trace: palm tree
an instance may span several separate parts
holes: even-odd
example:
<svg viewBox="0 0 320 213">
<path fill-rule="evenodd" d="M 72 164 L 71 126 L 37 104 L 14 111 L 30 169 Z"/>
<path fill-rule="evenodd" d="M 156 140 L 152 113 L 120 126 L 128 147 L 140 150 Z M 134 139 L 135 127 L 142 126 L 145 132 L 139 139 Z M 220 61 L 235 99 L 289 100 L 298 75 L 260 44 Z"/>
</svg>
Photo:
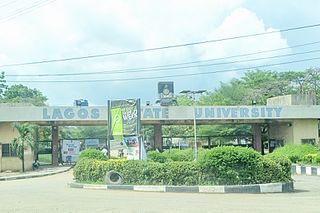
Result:
<svg viewBox="0 0 320 213">
<path fill-rule="evenodd" d="M 17 155 L 22 162 L 22 172 L 26 171 L 25 170 L 24 165 L 24 150 L 28 147 L 30 147 L 32 151 L 34 148 L 34 142 L 33 131 L 34 131 L 33 127 L 34 126 L 29 123 L 15 123 L 14 122 L 13 127 L 17 129 L 19 133 L 19 137 L 14 138 L 11 144 L 13 150 Z"/>
</svg>

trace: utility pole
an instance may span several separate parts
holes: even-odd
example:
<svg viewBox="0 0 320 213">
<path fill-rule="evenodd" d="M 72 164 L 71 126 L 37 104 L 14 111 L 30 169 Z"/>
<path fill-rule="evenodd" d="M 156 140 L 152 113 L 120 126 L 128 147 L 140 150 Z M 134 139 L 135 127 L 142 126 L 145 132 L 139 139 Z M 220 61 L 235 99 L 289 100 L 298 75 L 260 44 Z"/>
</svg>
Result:
<svg viewBox="0 0 320 213">
<path fill-rule="evenodd" d="M 190 98 L 191 96 L 193 108 L 194 114 L 193 122 L 194 128 L 194 161 L 197 161 L 198 159 L 198 154 L 197 137 L 197 132 L 196 115 L 196 94 L 201 94 L 207 92 L 206 90 L 182 90 L 180 93 L 182 94 L 189 95 Z"/>
</svg>

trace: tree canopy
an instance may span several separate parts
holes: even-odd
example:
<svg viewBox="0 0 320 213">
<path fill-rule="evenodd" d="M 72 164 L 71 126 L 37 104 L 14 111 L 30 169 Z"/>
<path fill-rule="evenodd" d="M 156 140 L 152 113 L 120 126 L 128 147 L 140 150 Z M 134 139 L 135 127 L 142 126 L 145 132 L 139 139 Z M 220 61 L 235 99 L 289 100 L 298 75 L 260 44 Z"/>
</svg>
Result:
<svg viewBox="0 0 320 213">
<path fill-rule="evenodd" d="M 44 106 L 46 101 L 47 101 L 47 97 L 42 94 L 42 92 L 37 89 L 32 89 L 26 86 L 20 84 L 18 85 L 13 85 L 7 88 L 4 93 L 2 98 L 2 102 L 7 103 L 30 103 L 36 106 Z"/>
</svg>

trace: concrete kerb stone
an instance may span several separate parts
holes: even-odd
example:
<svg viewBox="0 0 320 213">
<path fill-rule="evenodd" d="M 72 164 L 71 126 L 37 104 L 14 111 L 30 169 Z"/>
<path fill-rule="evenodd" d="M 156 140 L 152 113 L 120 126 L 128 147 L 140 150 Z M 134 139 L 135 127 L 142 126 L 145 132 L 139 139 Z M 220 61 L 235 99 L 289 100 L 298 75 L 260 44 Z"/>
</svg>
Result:
<svg viewBox="0 0 320 213">
<path fill-rule="evenodd" d="M 66 172 L 72 169 L 74 167 L 68 167 L 68 168 L 58 171 L 41 172 L 38 173 L 40 174 L 26 174 L 11 176 L 4 177 L 0 177 L 0 181 L 9 181 L 13 180 L 24 179 L 40 177 L 48 176 L 61 173 Z"/>
<path fill-rule="evenodd" d="M 320 167 L 310 166 L 293 165 L 291 169 L 291 173 L 297 175 L 301 175 L 316 176 L 320 176 Z"/>
<path fill-rule="evenodd" d="M 245 193 L 249 194 L 256 193 L 254 194 L 261 193 L 273 193 L 290 192 L 294 192 L 294 186 L 292 181 L 287 183 L 277 183 L 263 184 L 241 185 L 237 185 L 215 186 L 173 186 L 151 185 L 103 185 L 91 184 L 71 183 L 67 184 L 72 188 L 96 189 L 105 190 L 126 190 L 135 191 L 158 192 L 163 192 L 186 193 Z"/>
</svg>

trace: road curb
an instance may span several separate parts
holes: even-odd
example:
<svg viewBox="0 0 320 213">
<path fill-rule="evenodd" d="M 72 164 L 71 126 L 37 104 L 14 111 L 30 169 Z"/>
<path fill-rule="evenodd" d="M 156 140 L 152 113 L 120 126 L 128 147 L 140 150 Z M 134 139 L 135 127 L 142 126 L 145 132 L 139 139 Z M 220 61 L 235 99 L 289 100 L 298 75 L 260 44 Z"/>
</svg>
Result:
<svg viewBox="0 0 320 213">
<path fill-rule="evenodd" d="M 48 176 L 52 175 L 66 172 L 72 169 L 73 167 L 74 166 L 67 168 L 63 170 L 57 171 L 48 172 L 36 174 L 32 174 L 28 175 L 29 174 L 22 175 L 10 176 L 4 177 L 0 177 L 0 181 L 7 181 L 16 180 L 32 178 Z"/>
<path fill-rule="evenodd" d="M 163 192 L 186 193 L 247 193 L 251 194 L 266 193 L 286 193 L 294 191 L 294 186 L 293 182 L 281 183 L 258 184 L 246 185 L 237 185 L 215 186 L 172 186 L 150 185 L 108 185 L 86 184 L 72 182 L 67 185 L 71 188 L 96 189 L 101 190 L 126 190 L 133 191 L 156 192 Z"/>
<path fill-rule="evenodd" d="M 320 167 L 309 166 L 293 165 L 292 164 L 291 172 L 292 174 L 299 175 L 318 176 L 320 176 Z"/>
</svg>

